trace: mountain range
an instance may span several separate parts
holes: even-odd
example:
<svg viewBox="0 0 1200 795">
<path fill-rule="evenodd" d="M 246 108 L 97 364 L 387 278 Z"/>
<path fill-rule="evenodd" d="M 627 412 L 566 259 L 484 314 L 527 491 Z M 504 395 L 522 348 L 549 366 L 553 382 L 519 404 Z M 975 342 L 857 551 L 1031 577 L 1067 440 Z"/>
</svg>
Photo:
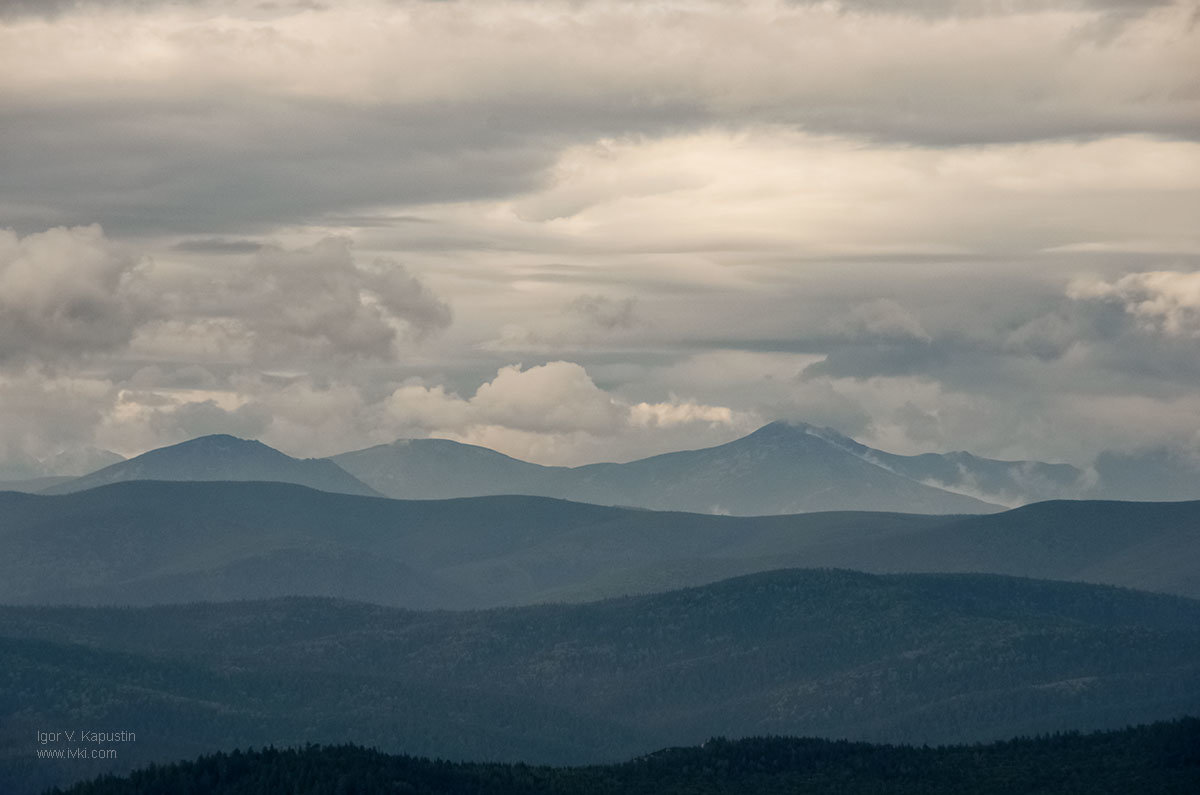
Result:
<svg viewBox="0 0 1200 795">
<path fill-rule="evenodd" d="M 58 496 L 0 493 L 0 603 L 147 604 L 299 595 L 342 597 L 406 607 L 459 609 L 565 600 L 574 601 L 664 590 L 780 567 L 839 567 L 878 572 L 981 572 L 1106 583 L 1200 597 L 1200 503 L 1045 502 L 989 515 L 945 516 L 842 512 L 756 517 L 720 516 L 615 508 L 536 497 L 512 496 L 408 501 L 335 494 L 282 483 L 134 481 Z"/>
<path fill-rule="evenodd" d="M 652 509 L 739 515 L 762 515 L 834 510 L 865 510 L 936 514 L 982 513 L 1050 499 L 1200 500 L 1200 463 L 1165 451 L 1102 454 L 1087 472 L 1069 464 L 987 459 L 963 451 L 905 456 L 871 448 L 833 430 L 800 423 L 773 422 L 744 437 L 715 447 L 675 452 L 624 463 L 601 463 L 570 467 L 544 466 L 516 459 L 490 449 L 443 439 L 406 439 L 321 459 L 295 459 L 258 442 L 222 435 L 202 437 L 116 462 L 81 477 L 48 474 L 34 479 L 0 481 L 0 490 L 65 493 L 128 480 L 254 480 L 297 483 L 333 492 L 382 495 L 405 500 L 519 494 Z"/>
<path fill-rule="evenodd" d="M 987 512 L 1000 507 L 928 484 L 875 463 L 855 451 L 831 441 L 810 426 L 772 423 L 745 437 L 717 447 L 669 453 L 622 464 L 604 463 L 570 468 L 537 466 L 490 451 L 445 440 L 408 440 L 335 456 L 333 461 L 386 496 L 401 498 L 476 496 L 512 493 L 553 497 L 597 504 L 633 506 L 652 509 L 743 515 L 782 514 L 829 510 L 867 510 L 938 514 Z"/>
<path fill-rule="evenodd" d="M 733 737 L 780 733 L 915 744 L 980 741 L 1054 731 L 1112 728 L 1200 711 L 1200 601 L 1106 587 L 979 575 L 872 575 L 842 571 L 783 570 L 672 592 L 592 603 L 456 612 L 416 612 L 350 602 L 298 599 L 142 608 L 0 607 L 0 791 L 22 794 L 51 783 L 78 779 L 90 769 L 73 759 L 58 765 L 34 757 L 30 748 L 37 729 L 87 727 L 137 732 L 116 763 L 127 768 L 232 747 L 348 742 L 443 758 L 569 764 L 616 761 L 669 745 L 695 744 L 717 734 Z"/>
</svg>

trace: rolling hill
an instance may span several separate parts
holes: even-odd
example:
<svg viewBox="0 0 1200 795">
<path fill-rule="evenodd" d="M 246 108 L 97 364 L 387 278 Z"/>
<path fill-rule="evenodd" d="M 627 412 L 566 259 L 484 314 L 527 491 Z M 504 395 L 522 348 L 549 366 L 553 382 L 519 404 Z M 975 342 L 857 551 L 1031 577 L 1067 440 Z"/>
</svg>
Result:
<svg viewBox="0 0 1200 795">
<path fill-rule="evenodd" d="M 34 757 L 35 731 L 49 727 L 134 731 L 137 741 L 120 745 L 119 767 L 183 758 L 217 748 L 346 741 L 441 758 L 567 764 L 616 761 L 663 746 L 698 743 L 709 737 L 791 734 L 917 744 L 978 741 L 1069 729 L 1090 730 L 1193 714 L 1200 710 L 1200 601 L 1104 587 L 977 575 L 871 575 L 842 571 L 784 570 L 729 580 L 699 588 L 593 603 L 460 612 L 411 612 L 358 603 L 302 599 L 142 608 L 0 607 L 0 790 L 20 793 L 99 772 L 72 759 L 59 764 Z"/>
<path fill-rule="evenodd" d="M 782 567 L 839 567 L 878 572 L 982 572 L 1112 584 L 1200 597 L 1200 503 L 1048 502 L 983 516 L 932 516 L 847 512 L 758 517 L 731 517 L 613 508 L 534 497 L 491 497 L 436 501 L 402 501 L 327 493 L 282 483 L 178 483 L 134 481 L 61 496 L 0 493 L 0 603 L 147 604 L 299 595 L 347 598 L 415 608 L 472 608 L 554 601 L 577 601 L 666 590 Z"/>
</svg>

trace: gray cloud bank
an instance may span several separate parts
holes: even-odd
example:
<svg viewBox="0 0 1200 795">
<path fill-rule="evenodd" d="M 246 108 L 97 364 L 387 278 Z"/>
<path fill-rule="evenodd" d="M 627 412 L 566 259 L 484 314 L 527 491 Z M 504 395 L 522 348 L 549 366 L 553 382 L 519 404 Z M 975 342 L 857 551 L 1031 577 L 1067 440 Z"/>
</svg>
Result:
<svg viewBox="0 0 1200 795">
<path fill-rule="evenodd" d="M 596 2 L 399 3 L 359 2 L 328 6 L 218 2 L 51 4 L 58 12 L 48 18 L 16 16 L 0 27 L 0 122 L 6 131 L 0 150 L 7 169 L 0 200 L 10 224 L 31 232 L 51 225 L 101 222 L 109 231 L 165 229 L 211 233 L 253 229 L 360 208 L 498 197 L 528 189 L 542 179 L 559 149 L 607 136 L 660 135 L 704 125 L 776 124 L 868 140 L 936 147 L 1144 133 L 1195 140 L 1200 101 L 1189 88 L 1197 75 L 1192 4 L 1085 2 L 1042 4 L 685 2 L 657 5 Z M 1079 30 L 1116 12 L 1132 16 L 1110 40 L 1088 40 Z M 83 24 L 93 32 L 91 48 L 73 47 L 73 31 Z"/>
<path fill-rule="evenodd" d="M 1195 2 L 1001 2 L 567 1 L 279 3 L 95 1 L 0 4 L 0 329 L 0 460 L 38 462 L 75 449 L 106 446 L 126 454 L 209 431 L 260 437 L 294 454 L 320 454 L 408 435 L 445 435 L 553 464 L 629 457 L 725 440 L 772 418 L 823 423 L 895 452 L 964 448 L 986 455 L 1090 462 L 1109 447 L 1128 453 L 1099 463 L 1187 460 L 1199 448 L 1200 214 L 1200 29 Z"/>
</svg>

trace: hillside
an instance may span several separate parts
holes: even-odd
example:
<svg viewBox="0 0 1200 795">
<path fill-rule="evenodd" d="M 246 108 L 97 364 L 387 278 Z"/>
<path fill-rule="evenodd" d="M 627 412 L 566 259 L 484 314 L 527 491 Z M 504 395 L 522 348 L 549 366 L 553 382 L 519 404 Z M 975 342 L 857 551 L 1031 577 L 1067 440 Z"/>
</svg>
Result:
<svg viewBox="0 0 1200 795">
<path fill-rule="evenodd" d="M 594 603 L 455 613 L 418 613 L 356 603 L 301 599 L 129 609 L 0 607 L 0 791 L 27 791 L 31 775 L 88 775 L 76 759 L 56 766 L 30 757 L 36 729 L 60 725 L 136 731 L 138 741 L 122 747 L 121 766 L 182 758 L 218 748 L 342 741 L 447 758 L 559 764 L 614 761 L 663 746 L 698 743 L 713 735 L 793 734 L 919 744 L 984 740 L 1068 729 L 1100 729 L 1200 711 L 1200 602 L 1096 586 L 982 576 L 875 576 L 850 572 L 793 570 L 766 573 L 682 591 Z"/>
<path fill-rule="evenodd" d="M 10 603 L 145 604 L 300 595 L 340 597 L 413 608 L 463 608 L 591 599 L 667 590 L 781 567 L 839 567 L 878 572 L 982 572 L 1105 583 L 1200 597 L 1200 503 L 1042 503 L 994 515 L 955 517 L 868 513 L 828 513 L 759 517 L 728 517 L 612 508 L 533 497 L 497 497 L 436 501 L 400 501 L 325 493 L 281 483 L 184 483 L 128 482 L 59 497 L 0 492 L 0 601 Z"/>
<path fill-rule="evenodd" d="M 330 492 L 364 495 L 377 495 L 376 491 L 356 479 L 328 459 L 295 459 L 259 442 L 225 435 L 213 435 L 198 438 L 179 444 L 150 451 L 139 456 L 113 464 L 78 478 L 46 488 L 43 493 L 62 494 L 90 489 L 98 486 L 129 481 L 263 481 L 292 483 Z"/>
<path fill-rule="evenodd" d="M 712 740 L 698 747 L 672 748 L 617 765 L 594 768 L 553 768 L 488 764 L 447 764 L 406 756 L 392 756 L 353 746 L 224 753 L 135 773 L 127 779 L 109 779 L 70 787 L 68 795 L 141 795 L 148 792 L 193 792 L 202 787 L 214 795 L 291 795 L 306 786 L 324 792 L 351 791 L 365 795 L 404 792 L 414 795 L 452 795 L 465 792 L 485 792 L 495 795 L 766 795 L 773 793 L 864 795 L 879 793 L 926 795 L 970 792 L 979 795 L 1021 793 L 1078 793 L 1082 795 L 1122 795 L 1134 791 L 1188 795 L 1200 787 L 1200 720 L 1188 719 L 1110 732 L 1050 736 L 968 747 L 910 748 L 790 738 L 751 738 L 738 741 Z"/>
</svg>

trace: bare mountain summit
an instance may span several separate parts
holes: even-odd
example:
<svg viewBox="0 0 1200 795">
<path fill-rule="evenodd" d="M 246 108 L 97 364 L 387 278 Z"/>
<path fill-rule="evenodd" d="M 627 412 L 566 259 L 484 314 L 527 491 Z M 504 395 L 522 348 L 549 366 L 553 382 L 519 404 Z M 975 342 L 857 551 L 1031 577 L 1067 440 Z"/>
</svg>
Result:
<svg viewBox="0 0 1200 795">
<path fill-rule="evenodd" d="M 118 482 L 140 480 L 181 481 L 261 481 L 294 483 L 323 491 L 368 496 L 379 496 L 377 492 L 328 459 L 299 459 L 291 457 L 260 442 L 226 435 L 209 435 L 168 447 L 152 450 L 139 456 L 105 467 L 89 474 L 48 488 L 44 493 L 59 494 L 74 492 Z"/>
</svg>

